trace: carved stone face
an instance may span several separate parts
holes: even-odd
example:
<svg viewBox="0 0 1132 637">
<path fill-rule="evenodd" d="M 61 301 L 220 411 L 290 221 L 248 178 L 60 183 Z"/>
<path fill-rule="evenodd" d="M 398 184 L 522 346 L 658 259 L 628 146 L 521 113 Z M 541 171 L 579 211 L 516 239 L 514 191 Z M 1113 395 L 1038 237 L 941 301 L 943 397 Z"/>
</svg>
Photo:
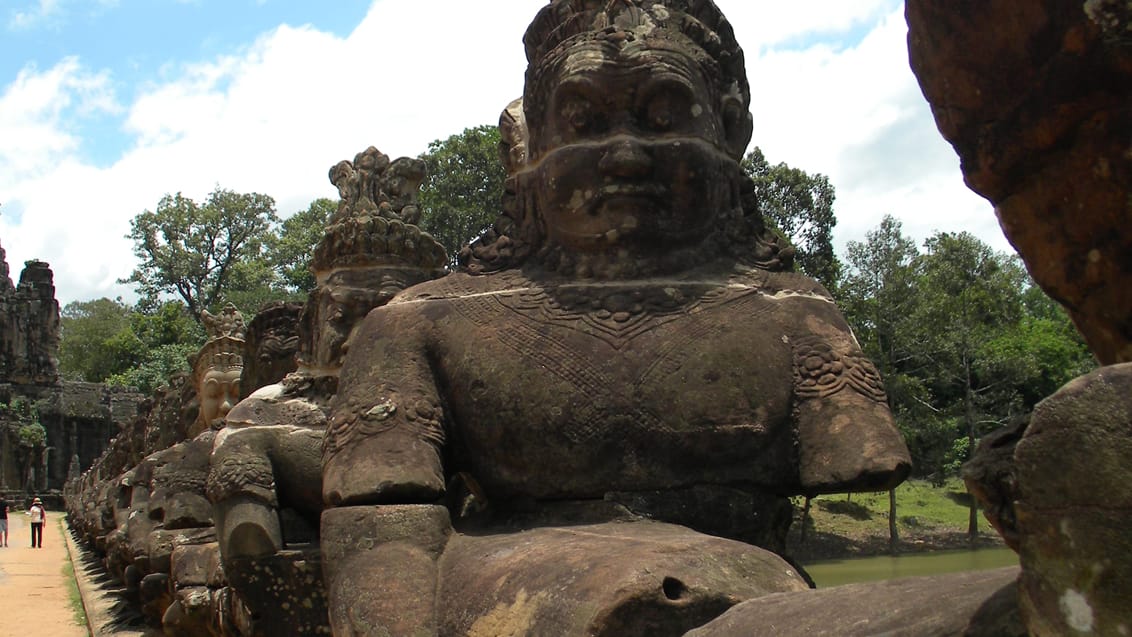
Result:
<svg viewBox="0 0 1132 637">
<path fill-rule="evenodd" d="M 537 204 L 551 242 L 579 252 L 595 252 L 614 246 L 660 250 L 698 243 L 711 233 L 719 212 L 729 205 L 737 164 L 727 153 L 723 121 L 715 92 L 709 89 L 703 69 L 684 51 L 635 45 L 623 49 L 606 43 L 587 43 L 575 46 L 557 68 L 547 106 L 544 129 L 531 132 L 533 149 Z"/>
<path fill-rule="evenodd" d="M 229 368 L 225 369 L 214 369 L 207 372 L 203 376 L 199 390 L 200 408 L 200 419 L 206 423 L 211 423 L 217 419 L 225 417 L 229 411 L 240 399 L 239 383 L 242 369 L 238 368 Z"/>
<path fill-rule="evenodd" d="M 346 351 L 344 347 L 355 326 L 375 307 L 385 304 L 398 292 L 417 280 L 395 268 L 365 268 L 356 270 L 342 270 L 331 274 L 327 281 L 316 291 L 317 303 L 314 364 L 327 368 L 335 368 L 340 365 Z"/>
</svg>

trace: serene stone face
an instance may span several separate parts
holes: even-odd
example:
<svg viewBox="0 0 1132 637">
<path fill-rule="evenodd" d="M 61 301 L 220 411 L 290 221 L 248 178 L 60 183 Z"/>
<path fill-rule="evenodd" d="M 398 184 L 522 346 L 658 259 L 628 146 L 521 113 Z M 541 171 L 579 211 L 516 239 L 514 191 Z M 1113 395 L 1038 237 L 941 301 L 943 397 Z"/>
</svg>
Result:
<svg viewBox="0 0 1132 637">
<path fill-rule="evenodd" d="M 691 56 L 679 50 L 621 46 L 602 42 L 573 47 L 558 68 L 555 86 L 549 100 L 545 130 L 532 131 L 538 210 L 545 222 L 549 241 L 573 250 L 588 252 L 618 245 L 664 249 L 700 241 L 714 229 L 719 211 L 728 205 L 736 162 L 723 151 L 725 140 L 720 114 L 701 70 Z"/>
<path fill-rule="evenodd" d="M 214 369 L 206 372 L 200 382 L 199 394 L 201 419 L 207 423 L 224 418 L 230 410 L 240 399 L 240 384 L 241 368 L 229 368 L 227 369 Z"/>
<path fill-rule="evenodd" d="M 416 280 L 409 275 L 401 276 L 397 268 L 380 268 L 346 269 L 333 272 L 314 294 L 315 314 L 311 328 L 314 332 L 314 352 L 310 362 L 325 370 L 336 370 L 345 354 L 345 346 L 354 328 L 370 310 L 387 302 L 398 292 Z"/>
</svg>

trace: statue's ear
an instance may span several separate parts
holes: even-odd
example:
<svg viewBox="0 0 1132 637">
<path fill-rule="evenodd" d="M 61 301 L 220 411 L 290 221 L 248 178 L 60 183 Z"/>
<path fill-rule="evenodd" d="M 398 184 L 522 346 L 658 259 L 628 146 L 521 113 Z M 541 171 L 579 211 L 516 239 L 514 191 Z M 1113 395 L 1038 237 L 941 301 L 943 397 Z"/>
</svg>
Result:
<svg viewBox="0 0 1132 637">
<path fill-rule="evenodd" d="M 725 98 L 722 110 L 725 136 L 729 153 L 734 157 L 741 159 L 750 141 L 753 130 L 753 118 L 750 112 L 740 101 L 729 98 Z"/>
</svg>

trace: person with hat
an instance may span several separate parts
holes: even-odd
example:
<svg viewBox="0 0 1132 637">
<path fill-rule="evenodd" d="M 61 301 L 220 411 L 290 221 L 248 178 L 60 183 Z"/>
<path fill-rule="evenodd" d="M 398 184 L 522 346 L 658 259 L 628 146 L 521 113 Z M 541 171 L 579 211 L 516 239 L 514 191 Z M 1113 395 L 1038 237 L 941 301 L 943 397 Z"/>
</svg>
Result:
<svg viewBox="0 0 1132 637">
<path fill-rule="evenodd" d="M 35 497 L 28 511 L 30 517 L 31 527 L 31 546 L 34 548 L 42 548 L 42 543 L 43 529 L 46 518 L 46 512 L 44 507 L 40 498 Z"/>
</svg>

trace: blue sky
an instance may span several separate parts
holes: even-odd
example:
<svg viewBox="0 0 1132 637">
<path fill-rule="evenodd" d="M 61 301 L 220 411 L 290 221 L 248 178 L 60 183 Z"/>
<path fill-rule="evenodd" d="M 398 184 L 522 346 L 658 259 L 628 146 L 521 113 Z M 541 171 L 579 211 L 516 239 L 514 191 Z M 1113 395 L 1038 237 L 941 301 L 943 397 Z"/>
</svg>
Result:
<svg viewBox="0 0 1132 637">
<path fill-rule="evenodd" d="M 336 195 L 325 174 L 330 166 L 373 144 L 392 156 L 420 154 L 429 142 L 496 119 L 501 108 L 521 93 L 525 62 L 520 38 L 544 0 L 501 0 L 492 4 L 459 0 L 332 0 L 320 3 L 291 0 L 1 0 L 0 7 L 0 238 L 15 276 L 26 259 L 40 258 L 53 265 L 59 302 L 133 294 L 115 280 L 128 275 L 135 262 L 126 236 L 131 218 L 176 191 L 201 201 L 215 186 L 270 194 L 284 217 L 306 207 L 313 198 Z M 907 233 L 921 240 L 936 230 L 974 232 L 997 249 L 1009 250 L 988 204 L 964 188 L 955 155 L 939 135 L 908 66 L 901 0 L 796 0 L 787 4 L 750 0 L 718 0 L 744 48 L 753 92 L 754 140 L 770 160 L 828 175 L 837 189 L 835 245 L 840 249 L 878 225 L 884 213 L 900 217 Z"/>
<path fill-rule="evenodd" d="M 64 58 L 77 58 L 86 68 L 109 70 L 109 88 L 121 100 L 128 101 L 139 88 L 176 74 L 180 65 L 188 61 L 210 59 L 240 51 L 261 36 L 283 24 L 295 26 L 307 25 L 345 38 L 367 14 L 371 0 L 332 0 L 334 4 L 287 0 L 5 0 L 6 13 L 0 17 L 5 27 L 0 43 L 0 78 L 14 78 L 23 70 L 47 70 Z M 97 165 L 107 165 L 126 151 L 132 140 L 121 132 L 125 111 L 84 111 L 75 105 L 65 113 L 82 142 L 79 152 Z"/>
</svg>

